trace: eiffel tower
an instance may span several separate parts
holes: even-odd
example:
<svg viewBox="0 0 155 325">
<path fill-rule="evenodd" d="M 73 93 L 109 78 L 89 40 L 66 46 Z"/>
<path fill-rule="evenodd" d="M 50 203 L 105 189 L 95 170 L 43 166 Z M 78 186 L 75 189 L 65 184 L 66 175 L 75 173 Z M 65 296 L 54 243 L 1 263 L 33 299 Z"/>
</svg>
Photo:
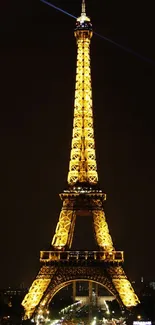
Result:
<svg viewBox="0 0 155 325">
<path fill-rule="evenodd" d="M 96 160 L 93 121 L 92 96 L 90 58 L 90 44 L 93 33 L 90 18 L 86 16 L 85 0 L 82 0 L 82 9 L 81 16 L 77 18 L 74 32 L 77 44 L 77 61 L 74 111 L 73 128 L 69 168 L 67 189 L 63 191 L 60 195 L 62 202 L 62 207 L 59 218 L 51 245 L 51 251 L 40 251 L 40 260 L 41 266 L 40 270 L 22 303 L 25 310 L 25 318 L 31 318 L 47 309 L 51 300 L 57 292 L 67 285 L 79 280 L 91 281 L 99 284 L 103 286 L 114 295 L 120 305 L 127 308 L 138 305 L 139 301 L 129 281 L 126 276 L 122 266 L 124 259 L 123 252 L 115 250 L 105 217 L 103 205 L 107 197 L 99 187 L 98 182 L 98 177 Z M 77 251 L 71 250 L 76 217 L 92 216 L 95 238 L 98 247 L 98 251 Z"/>
</svg>

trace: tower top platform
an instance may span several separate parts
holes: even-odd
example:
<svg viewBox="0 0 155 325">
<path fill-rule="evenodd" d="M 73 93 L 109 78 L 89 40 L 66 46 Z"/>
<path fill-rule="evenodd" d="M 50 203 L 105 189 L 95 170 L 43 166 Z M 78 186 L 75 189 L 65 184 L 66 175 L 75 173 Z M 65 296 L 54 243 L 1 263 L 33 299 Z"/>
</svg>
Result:
<svg viewBox="0 0 155 325">
<path fill-rule="evenodd" d="M 92 30 L 92 26 L 90 18 L 86 15 L 86 7 L 85 0 L 82 0 L 82 8 L 80 17 L 77 18 L 76 22 L 76 26 L 75 30 Z"/>
<path fill-rule="evenodd" d="M 91 18 L 87 17 L 86 12 L 86 7 L 85 0 L 82 0 L 82 5 L 81 16 L 77 18 L 77 21 L 82 22 L 80 23 L 87 21 L 91 22 L 90 21 L 90 19 Z"/>
</svg>

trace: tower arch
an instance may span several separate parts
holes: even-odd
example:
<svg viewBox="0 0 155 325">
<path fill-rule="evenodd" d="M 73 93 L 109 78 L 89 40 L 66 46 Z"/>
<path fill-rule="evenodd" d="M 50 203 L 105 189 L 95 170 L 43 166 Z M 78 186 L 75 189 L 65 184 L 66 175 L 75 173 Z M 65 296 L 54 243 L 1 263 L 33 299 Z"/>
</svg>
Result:
<svg viewBox="0 0 155 325">
<path fill-rule="evenodd" d="M 64 273 L 64 268 L 59 268 L 59 270 L 52 280 L 50 285 L 44 294 L 36 310 L 36 313 L 43 309 L 48 309 L 49 306 L 52 300 L 57 293 L 65 287 L 73 283 L 74 282 L 78 282 L 85 281 L 95 283 L 103 287 L 113 296 L 114 296 L 121 308 L 123 305 L 118 293 L 115 288 L 115 287 L 108 278 L 106 271 L 104 270 L 100 267 L 96 268 L 97 267 L 81 267 L 77 268 L 69 266 Z"/>
</svg>

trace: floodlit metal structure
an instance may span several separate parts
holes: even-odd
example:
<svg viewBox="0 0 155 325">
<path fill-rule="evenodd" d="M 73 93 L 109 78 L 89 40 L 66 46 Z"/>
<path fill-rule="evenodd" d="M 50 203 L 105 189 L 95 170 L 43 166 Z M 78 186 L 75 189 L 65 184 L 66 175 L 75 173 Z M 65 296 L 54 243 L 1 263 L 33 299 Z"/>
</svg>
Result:
<svg viewBox="0 0 155 325">
<path fill-rule="evenodd" d="M 73 185 L 77 183 L 77 182 L 82 183 L 97 184 L 98 180 L 97 168 L 95 150 L 94 132 L 93 123 L 92 96 L 91 78 L 90 59 L 90 43 L 92 35 L 92 27 L 89 19 L 85 13 L 85 7 L 83 3 L 83 5 L 81 17 L 77 19 L 76 27 L 75 31 L 75 35 L 77 42 L 77 61 L 76 78 L 75 95 L 74 112 L 73 131 L 71 151 L 70 162 L 68 177 L 68 184 Z M 83 29 L 84 26 L 85 32 Z"/>
<path fill-rule="evenodd" d="M 59 218 L 51 246 L 51 250 L 40 253 L 41 268 L 37 276 L 24 299 L 22 303 L 25 309 L 25 318 L 31 318 L 37 313 L 43 313 L 48 306 L 53 296 L 62 288 L 73 281 L 82 280 L 94 281 L 106 287 L 116 298 L 121 305 L 129 308 L 138 304 L 139 300 L 126 276 L 122 266 L 124 259 L 123 253 L 115 250 L 105 217 L 103 205 L 106 196 L 98 186 L 98 178 L 95 147 L 93 120 L 92 97 L 90 55 L 90 44 L 93 33 L 90 18 L 87 17 L 85 7 L 85 1 L 83 0 L 81 16 L 76 20 L 75 34 L 77 45 L 77 62 L 74 111 L 73 128 L 68 178 L 68 188 L 61 193 L 60 196 L 63 203 Z M 72 251 L 71 249 L 76 217 L 80 215 L 84 217 L 90 214 L 93 218 L 94 232 L 99 251 Z"/>
</svg>

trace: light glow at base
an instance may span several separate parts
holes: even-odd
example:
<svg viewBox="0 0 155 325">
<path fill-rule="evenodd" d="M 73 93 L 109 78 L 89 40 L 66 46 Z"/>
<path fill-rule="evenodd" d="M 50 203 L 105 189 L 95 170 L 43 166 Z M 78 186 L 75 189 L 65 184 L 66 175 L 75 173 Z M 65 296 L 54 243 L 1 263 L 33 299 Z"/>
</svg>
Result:
<svg viewBox="0 0 155 325">
<path fill-rule="evenodd" d="M 150 321 L 133 321 L 133 325 L 152 325 L 152 322 Z"/>
</svg>

